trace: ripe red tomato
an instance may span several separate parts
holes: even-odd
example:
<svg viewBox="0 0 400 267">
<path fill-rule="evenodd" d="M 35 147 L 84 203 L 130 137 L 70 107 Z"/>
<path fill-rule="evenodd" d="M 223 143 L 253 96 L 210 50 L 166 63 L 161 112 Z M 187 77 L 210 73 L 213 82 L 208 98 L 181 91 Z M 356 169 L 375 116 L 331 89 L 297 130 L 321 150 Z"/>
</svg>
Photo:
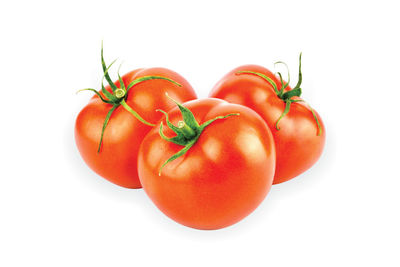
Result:
<svg viewBox="0 0 400 267">
<path fill-rule="evenodd" d="M 137 155 L 142 140 L 152 127 L 141 122 L 121 105 L 116 105 L 103 102 L 99 96 L 95 95 L 81 111 L 77 117 L 75 127 L 75 137 L 77 146 L 82 157 L 89 167 L 101 176 L 118 185 L 129 188 L 141 188 L 137 172 Z M 155 123 L 163 116 L 154 110 L 159 108 L 167 110 L 174 106 L 165 95 L 165 91 L 180 101 L 186 101 L 195 99 L 196 95 L 189 83 L 177 73 L 164 68 L 148 68 L 134 70 L 124 75 L 121 79 L 125 88 L 133 81 L 139 81 L 123 97 L 125 103 L 142 117 L 146 122 Z M 116 97 L 119 92 L 108 86 L 104 89 Z M 121 90 L 121 84 L 118 80 L 114 85 Z M 165 79 L 170 79 L 180 84 L 180 87 Z M 104 124 L 104 135 L 101 143 L 100 141 Z M 102 99 L 108 97 L 101 90 Z M 107 114 L 111 115 L 106 123 Z M 145 81 L 137 80 L 144 77 Z M 109 111 L 114 108 L 114 112 Z"/>
<path fill-rule="evenodd" d="M 145 191 L 159 209 L 172 219 L 186 226 L 201 229 L 219 229 L 235 223 L 247 216 L 260 204 L 267 194 L 272 184 L 275 166 L 275 151 L 273 138 L 267 126 L 260 116 L 250 109 L 240 105 L 230 104 L 222 100 L 210 98 L 190 101 L 183 104 L 187 109 L 180 106 L 169 111 L 167 116 L 172 123 L 167 124 L 170 128 L 153 128 L 144 139 L 140 148 L 138 162 L 139 177 Z M 217 119 L 204 128 L 209 122 L 217 117 Z"/>
<path fill-rule="evenodd" d="M 301 69 L 301 58 L 300 56 L 299 79 L 299 84 L 293 89 L 288 86 L 281 91 L 283 81 L 266 68 L 255 65 L 246 65 L 234 69 L 222 78 L 214 87 L 209 96 L 223 99 L 229 102 L 244 105 L 256 111 L 265 121 L 268 125 L 274 137 L 276 148 L 276 171 L 274 180 L 274 184 L 282 183 L 299 175 L 311 167 L 318 159 L 322 153 L 325 141 L 325 129 L 321 118 L 316 111 L 315 111 L 299 97 L 301 93 L 300 87 L 302 78 Z"/>
</svg>

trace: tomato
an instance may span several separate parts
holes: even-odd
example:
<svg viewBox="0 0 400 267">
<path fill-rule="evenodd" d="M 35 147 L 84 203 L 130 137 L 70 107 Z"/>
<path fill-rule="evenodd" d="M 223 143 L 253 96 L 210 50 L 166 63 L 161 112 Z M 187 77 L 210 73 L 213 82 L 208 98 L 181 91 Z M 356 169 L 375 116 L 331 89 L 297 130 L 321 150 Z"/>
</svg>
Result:
<svg viewBox="0 0 400 267">
<path fill-rule="evenodd" d="M 257 113 L 246 107 L 229 103 L 220 99 L 209 98 L 189 101 L 167 113 L 167 124 L 170 128 L 163 128 L 162 120 L 159 129 L 155 128 L 150 131 L 144 139 L 140 148 L 138 162 L 139 177 L 145 191 L 158 208 L 172 219 L 184 225 L 199 229 L 219 229 L 236 223 L 252 212 L 263 200 L 271 187 L 275 168 L 275 150 L 273 138 L 266 124 Z"/>
<path fill-rule="evenodd" d="M 75 137 L 77 146 L 82 157 L 89 167 L 101 176 L 118 185 L 129 188 L 141 188 L 137 170 L 137 155 L 142 140 L 151 129 L 150 125 L 161 119 L 162 115 L 154 110 L 159 108 L 167 110 L 175 106 L 165 96 L 165 91 L 180 101 L 186 101 L 195 99 L 196 95 L 189 83 L 177 73 L 164 68 L 147 68 L 132 71 L 126 74 L 113 84 L 118 90 L 113 91 L 112 87 L 107 85 L 104 89 L 109 92 L 106 96 L 103 90 L 96 94 L 80 112 L 76 119 L 75 130 Z M 116 104 L 103 102 L 101 98 L 106 99 L 109 93 L 117 97 L 120 92 L 125 103 Z M 127 88 L 134 80 L 134 84 L 128 92 L 124 92 L 121 88 Z M 106 79 L 112 83 L 107 73 L 108 69 L 103 65 Z M 102 137 L 103 126 L 105 135 Z"/>
<path fill-rule="evenodd" d="M 301 66 L 301 57 L 300 55 L 299 82 L 295 88 L 285 87 L 286 83 L 264 67 L 255 65 L 246 65 L 234 69 L 223 77 L 214 87 L 209 96 L 223 99 L 229 102 L 244 105 L 256 111 L 265 121 L 268 125 L 274 137 L 276 148 L 276 171 L 274 180 L 274 184 L 282 183 L 295 177 L 307 170 L 317 161 L 322 153 L 325 141 L 325 129 L 321 117 L 307 104 L 300 98 L 301 90 L 300 86 L 302 81 Z"/>
</svg>

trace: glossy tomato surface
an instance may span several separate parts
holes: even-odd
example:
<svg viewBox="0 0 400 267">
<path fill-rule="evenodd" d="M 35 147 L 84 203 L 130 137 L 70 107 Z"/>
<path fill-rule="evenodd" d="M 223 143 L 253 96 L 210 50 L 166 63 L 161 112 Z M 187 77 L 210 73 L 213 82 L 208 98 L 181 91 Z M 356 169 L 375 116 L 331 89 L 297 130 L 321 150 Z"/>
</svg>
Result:
<svg viewBox="0 0 400 267">
<path fill-rule="evenodd" d="M 269 129 L 260 116 L 250 109 L 243 106 L 232 104 L 219 99 L 208 98 L 186 102 L 183 105 L 191 110 L 199 124 L 219 116 L 238 112 L 240 116 L 233 116 L 215 121 L 204 129 L 196 143 L 189 150 L 186 154 L 170 162 L 163 169 L 159 177 L 159 170 L 164 162 L 183 147 L 160 138 L 158 126 L 151 130 L 145 138 L 141 146 L 138 160 L 139 176 L 145 191 L 159 209 L 172 219 L 184 225 L 199 229 L 218 229 L 234 224 L 248 215 L 260 204 L 267 194 L 272 183 L 275 167 L 275 149 L 273 139 Z M 170 121 L 175 125 L 182 120 L 182 116 L 177 107 L 169 112 Z M 171 137 L 175 135 L 170 129 L 164 126 L 164 132 L 166 136 Z"/>
<path fill-rule="evenodd" d="M 274 180 L 274 184 L 282 183 L 295 177 L 307 170 L 318 160 L 322 153 L 325 141 L 325 128 L 322 119 L 314 109 L 314 111 L 321 126 L 321 134 L 318 135 L 318 127 L 309 106 L 303 102 L 292 103 L 289 112 L 279 123 L 280 130 L 277 130 L 275 125 L 285 108 L 285 102 L 277 96 L 271 84 L 259 76 L 248 74 L 237 74 L 238 71 L 250 71 L 262 73 L 272 79 L 280 90 L 281 84 L 274 74 L 264 67 L 255 65 L 244 65 L 233 70 L 223 77 L 214 87 L 209 96 L 223 99 L 229 102 L 246 106 L 256 111 L 265 121 L 268 125 L 274 137 L 276 148 L 276 171 Z M 289 86 L 286 90 L 292 90 Z"/>
<path fill-rule="evenodd" d="M 95 95 L 81 111 L 77 117 L 75 127 L 75 138 L 77 146 L 82 157 L 89 167 L 101 176 L 118 185 L 129 188 L 140 188 L 141 186 L 138 176 L 137 169 L 137 156 L 140 145 L 144 137 L 151 129 L 151 127 L 142 123 L 120 105 L 112 114 L 105 130 L 101 149 L 99 153 L 97 151 L 104 121 L 107 113 L 113 105 L 102 102 L 100 98 Z M 142 117 L 149 122 L 155 123 L 162 117 L 161 113 L 154 111 L 158 109 L 168 110 L 175 105 L 165 96 L 165 92 L 179 101 L 188 101 L 196 98 L 196 95 L 189 83 L 182 77 L 178 74 L 170 70 L 163 68 L 148 68 L 135 70 L 126 74 L 122 77 L 125 87 L 132 81 L 138 78 L 151 75 L 169 78 L 182 85 L 182 88 L 166 80 L 150 80 L 139 83 L 133 86 L 128 93 L 126 103 Z M 106 89 L 110 92 L 112 92 L 111 88 L 107 85 Z M 118 80 L 115 84 L 120 87 Z"/>
</svg>

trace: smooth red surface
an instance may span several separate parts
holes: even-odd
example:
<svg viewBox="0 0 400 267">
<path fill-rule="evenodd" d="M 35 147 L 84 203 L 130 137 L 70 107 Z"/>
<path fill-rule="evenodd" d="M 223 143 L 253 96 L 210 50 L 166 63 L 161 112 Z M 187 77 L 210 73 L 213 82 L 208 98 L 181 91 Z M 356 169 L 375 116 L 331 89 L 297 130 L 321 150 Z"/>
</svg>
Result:
<svg viewBox="0 0 400 267">
<path fill-rule="evenodd" d="M 250 109 L 218 99 L 207 98 L 187 102 L 183 104 L 192 111 L 199 124 L 218 116 L 233 113 L 240 113 L 240 116 L 233 116 L 216 121 L 205 128 L 197 142 L 186 154 L 169 163 L 164 167 L 160 177 L 157 173 L 164 162 L 184 147 L 164 140 L 159 136 L 159 125 L 150 131 L 143 141 L 139 153 L 138 166 L 140 179 L 145 191 L 159 209 L 172 219 L 187 226 L 200 229 L 219 229 L 235 223 L 247 216 L 260 204 L 267 194 L 272 184 L 275 166 L 275 150 L 273 138 L 267 126 L 260 116 Z M 177 107 L 169 112 L 170 119 L 175 125 L 183 118 Z M 176 134 L 166 126 L 164 132 L 168 137 L 172 137 Z"/>
<path fill-rule="evenodd" d="M 275 123 L 283 112 L 286 104 L 275 93 L 272 86 L 262 78 L 251 74 L 243 74 L 237 75 L 237 71 L 252 71 L 262 73 L 266 75 L 275 81 L 279 89 L 281 86 L 280 82 L 274 74 L 267 69 L 263 67 L 255 65 L 244 65 L 233 70 L 223 77 L 214 87 L 209 96 L 223 99 L 229 102 L 244 105 L 256 111 L 265 121 L 268 125 L 274 137 L 276 148 L 276 171 L 274 181 L 274 185 L 292 179 L 310 168 L 319 158 L 322 153 L 325 141 L 325 129 L 322 119 L 314 109 L 322 128 L 322 134 L 317 136 L 318 128 L 315 120 L 309 107 L 305 104 L 300 102 L 291 104 L 290 112 L 279 122 L 280 131 L 275 128 Z"/>
<path fill-rule="evenodd" d="M 152 128 L 142 123 L 121 106 L 114 111 L 105 130 L 101 149 L 100 153 L 97 153 L 102 128 L 107 112 L 111 109 L 112 105 L 103 103 L 96 94 L 81 111 L 76 119 L 75 130 L 75 135 L 76 143 L 82 157 L 89 167 L 101 176 L 118 185 L 129 188 L 140 188 L 141 186 L 137 172 L 137 156 L 140 145 L 144 137 Z M 182 77 L 178 74 L 170 70 L 163 68 L 150 68 L 146 69 L 138 69 L 124 75 L 122 78 L 126 87 L 133 80 L 143 76 L 154 75 L 166 77 L 174 80 L 182 85 L 182 88 L 166 80 L 148 80 L 133 86 L 128 93 L 126 103 L 143 117 L 147 122 L 155 123 L 161 118 L 163 114 L 154 110 L 159 109 L 168 110 L 175 105 L 165 96 L 165 91 L 172 97 L 182 102 L 195 99 L 196 95 L 189 83 Z M 111 92 L 111 88 L 107 85 L 106 89 Z M 120 86 L 118 80 L 115 85 Z"/>
</svg>

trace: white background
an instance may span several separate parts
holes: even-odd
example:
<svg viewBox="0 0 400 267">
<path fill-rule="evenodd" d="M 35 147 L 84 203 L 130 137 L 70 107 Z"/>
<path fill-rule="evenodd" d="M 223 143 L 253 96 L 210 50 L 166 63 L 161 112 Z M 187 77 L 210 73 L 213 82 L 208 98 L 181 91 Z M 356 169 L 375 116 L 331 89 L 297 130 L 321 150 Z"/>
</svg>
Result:
<svg viewBox="0 0 400 267">
<path fill-rule="evenodd" d="M 1 128 L 0 233 L 0 266 L 400 266 L 399 172 L 399 71 L 400 54 L 399 29 L 400 21 L 395 1 L 215 1 L 73 1 L 8 1 L 1 4 L 0 13 Z M 131 190 L 118 187 L 97 176 L 82 161 L 74 143 L 73 130 L 75 117 L 91 96 L 88 92 L 74 95 L 78 89 L 89 87 L 99 88 L 101 75 L 100 56 L 100 41 L 104 39 L 105 57 L 108 62 L 117 57 L 124 61 L 122 73 L 134 68 L 161 66 L 175 70 L 188 79 L 200 97 L 206 97 L 213 85 L 227 72 L 240 65 L 251 63 L 273 68 L 273 61 L 282 60 L 289 64 L 295 83 L 298 54 L 303 51 L 303 96 L 322 116 L 327 128 L 327 142 L 323 156 L 314 167 L 296 179 L 273 187 L 266 199 L 255 212 L 234 226 L 216 231 L 200 231 L 181 226 L 163 215 L 151 202 L 142 190 Z"/>
</svg>

